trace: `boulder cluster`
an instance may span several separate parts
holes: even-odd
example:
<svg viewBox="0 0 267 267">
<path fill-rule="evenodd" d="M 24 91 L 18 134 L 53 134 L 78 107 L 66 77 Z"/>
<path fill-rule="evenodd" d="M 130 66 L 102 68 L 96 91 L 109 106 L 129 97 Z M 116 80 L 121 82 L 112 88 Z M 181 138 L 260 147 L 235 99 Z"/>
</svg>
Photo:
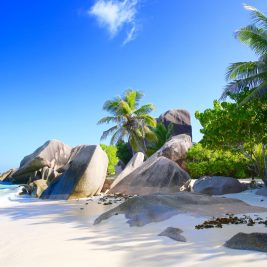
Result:
<svg viewBox="0 0 267 267">
<path fill-rule="evenodd" d="M 108 159 L 106 154 L 99 145 L 83 145 L 72 148 L 57 140 L 50 140 L 22 160 L 18 169 L 10 171 L 2 180 L 18 184 L 26 184 L 29 191 L 37 197 L 48 199 L 68 199 L 92 196 L 100 193 L 106 178 Z"/>
<path fill-rule="evenodd" d="M 160 116 L 159 120 L 167 126 L 171 123 L 174 125 L 172 136 L 161 149 L 149 158 L 145 160 L 145 155 L 140 152 L 136 153 L 126 166 L 120 166 L 120 173 L 113 179 L 107 178 L 108 157 L 99 145 L 82 145 L 75 147 L 71 147 L 57 140 L 50 140 L 22 160 L 18 169 L 13 169 L 0 175 L 0 180 L 20 184 L 26 185 L 24 192 L 31 192 L 34 196 L 45 199 L 61 200 L 82 198 L 97 195 L 102 191 L 111 194 L 136 195 L 143 195 L 160 192 L 165 192 L 173 193 L 188 190 L 191 179 L 185 168 L 185 160 L 188 149 L 192 146 L 191 135 L 192 137 L 192 131 L 190 123 L 190 115 L 187 111 L 181 110 L 170 110 Z"/>
</svg>

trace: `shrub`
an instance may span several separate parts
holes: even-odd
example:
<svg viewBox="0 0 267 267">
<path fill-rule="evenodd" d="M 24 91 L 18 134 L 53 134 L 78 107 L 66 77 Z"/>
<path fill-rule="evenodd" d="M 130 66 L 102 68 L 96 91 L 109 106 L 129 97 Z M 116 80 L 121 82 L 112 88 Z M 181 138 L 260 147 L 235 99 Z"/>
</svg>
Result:
<svg viewBox="0 0 267 267">
<path fill-rule="evenodd" d="M 110 145 L 100 144 L 101 148 L 105 151 L 108 157 L 109 162 L 108 165 L 108 175 L 114 175 L 115 173 L 115 169 L 117 162 L 118 164 L 119 159 L 116 154 L 117 152 L 117 147 L 112 145 Z"/>
<path fill-rule="evenodd" d="M 215 175 L 222 176 L 228 176 L 236 178 L 243 178 L 251 176 L 249 161 L 240 153 L 234 153 L 229 151 L 221 150 L 213 150 L 205 148 L 199 143 L 192 146 L 187 155 L 187 169 L 190 174 L 192 178 L 198 178 L 207 175 L 211 176 Z"/>
<path fill-rule="evenodd" d="M 131 148 L 129 144 L 121 140 L 121 141 L 118 142 L 116 146 L 117 147 L 117 151 L 116 155 L 119 159 L 119 160 L 123 161 L 124 164 L 127 164 L 130 160 L 132 158 L 133 154 L 131 150 Z"/>
</svg>

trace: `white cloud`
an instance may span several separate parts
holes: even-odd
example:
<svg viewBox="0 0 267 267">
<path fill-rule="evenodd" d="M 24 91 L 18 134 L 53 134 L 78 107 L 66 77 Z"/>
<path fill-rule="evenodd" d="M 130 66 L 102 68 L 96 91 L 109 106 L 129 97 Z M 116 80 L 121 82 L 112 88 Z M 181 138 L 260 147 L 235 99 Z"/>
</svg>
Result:
<svg viewBox="0 0 267 267">
<path fill-rule="evenodd" d="M 111 36 L 114 37 L 123 27 L 127 27 L 128 31 L 127 30 L 127 35 L 123 43 L 125 44 L 131 41 L 135 38 L 136 30 L 136 23 L 137 5 L 139 0 L 97 0 L 95 4 L 93 5 L 89 11 L 89 14 L 95 16 L 99 22 L 100 26 L 107 28 Z"/>
</svg>

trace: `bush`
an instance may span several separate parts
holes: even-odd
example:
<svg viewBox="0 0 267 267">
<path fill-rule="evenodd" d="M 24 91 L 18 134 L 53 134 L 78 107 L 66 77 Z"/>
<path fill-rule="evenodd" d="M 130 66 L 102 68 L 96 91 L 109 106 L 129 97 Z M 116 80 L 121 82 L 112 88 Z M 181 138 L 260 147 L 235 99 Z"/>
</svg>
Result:
<svg viewBox="0 0 267 267">
<path fill-rule="evenodd" d="M 116 146 L 117 147 L 117 151 L 116 155 L 119 159 L 120 160 L 126 165 L 131 159 L 133 155 L 131 148 L 129 144 L 123 141 L 119 141 Z"/>
<path fill-rule="evenodd" d="M 250 177 L 251 173 L 249 169 L 249 163 L 247 159 L 240 153 L 234 153 L 229 151 L 217 150 L 216 151 L 205 148 L 199 143 L 194 145 L 188 152 L 187 157 L 187 169 L 190 174 L 192 178 L 198 178 L 205 175 L 212 176 L 216 175 L 221 176 L 227 176 L 237 178 L 241 178 Z"/>
<path fill-rule="evenodd" d="M 101 148 L 105 151 L 108 157 L 109 162 L 108 165 L 108 175 L 114 175 L 115 173 L 115 169 L 117 162 L 118 164 L 119 159 L 116 154 L 117 154 L 117 147 L 112 145 L 110 145 L 100 144 Z"/>
</svg>

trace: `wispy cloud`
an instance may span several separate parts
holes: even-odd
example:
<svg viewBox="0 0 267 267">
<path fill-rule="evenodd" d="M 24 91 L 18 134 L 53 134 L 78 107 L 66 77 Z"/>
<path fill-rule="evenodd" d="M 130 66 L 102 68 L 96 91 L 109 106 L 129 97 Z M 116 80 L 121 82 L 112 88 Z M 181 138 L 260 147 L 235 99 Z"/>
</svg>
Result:
<svg viewBox="0 0 267 267">
<path fill-rule="evenodd" d="M 124 45 L 131 41 L 135 38 L 136 32 L 136 21 L 137 7 L 139 0 L 97 0 L 94 4 L 89 11 L 89 14 L 96 17 L 98 21 L 100 26 L 107 28 L 111 36 L 114 37 L 123 27 L 126 31 L 126 37 L 123 43 Z"/>
</svg>

